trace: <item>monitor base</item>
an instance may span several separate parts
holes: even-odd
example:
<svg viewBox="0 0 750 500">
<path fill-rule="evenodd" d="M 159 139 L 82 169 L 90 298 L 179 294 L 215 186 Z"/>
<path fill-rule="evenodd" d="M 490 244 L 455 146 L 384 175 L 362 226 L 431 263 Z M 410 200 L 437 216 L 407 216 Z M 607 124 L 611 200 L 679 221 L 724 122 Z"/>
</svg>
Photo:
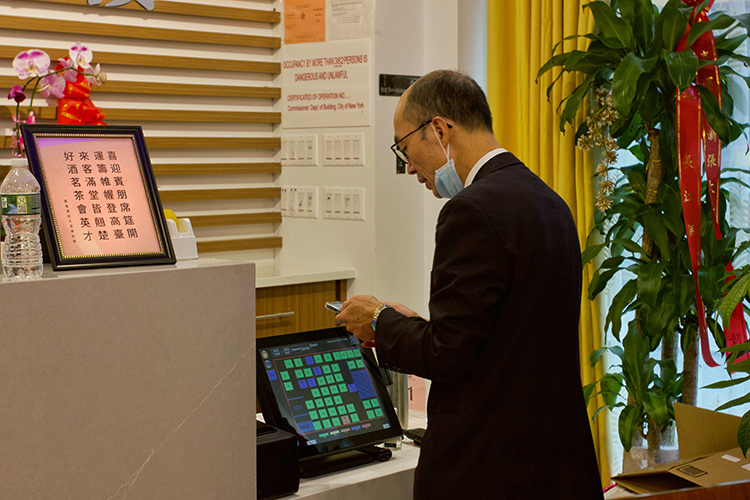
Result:
<svg viewBox="0 0 750 500">
<path fill-rule="evenodd" d="M 346 469 L 373 462 L 374 458 L 366 453 L 356 450 L 349 451 L 317 457 L 309 457 L 300 460 L 300 476 L 306 478 L 314 477 L 335 472 Z"/>
</svg>

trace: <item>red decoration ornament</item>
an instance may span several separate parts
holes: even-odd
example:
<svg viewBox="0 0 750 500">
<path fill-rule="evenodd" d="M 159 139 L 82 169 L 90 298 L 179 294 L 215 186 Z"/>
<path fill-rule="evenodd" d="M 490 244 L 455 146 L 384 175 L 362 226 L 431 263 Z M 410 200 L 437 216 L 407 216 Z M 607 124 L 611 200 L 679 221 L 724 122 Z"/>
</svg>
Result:
<svg viewBox="0 0 750 500">
<path fill-rule="evenodd" d="M 75 82 L 67 81 L 64 91 L 64 97 L 60 98 L 58 104 L 58 124 L 87 125 L 108 125 L 103 120 L 107 115 L 102 113 L 102 109 L 95 106 L 90 98 L 91 84 L 82 73 L 78 73 Z M 63 69 L 62 64 L 58 64 L 57 69 Z"/>
<path fill-rule="evenodd" d="M 720 191 L 721 142 L 710 126 L 701 105 L 700 95 L 695 85 L 702 85 L 711 91 L 718 103 L 722 106 L 721 84 L 718 65 L 707 65 L 699 69 L 694 83 L 681 93 L 677 89 L 677 148 L 681 198 L 696 293 L 701 351 L 705 362 L 710 366 L 718 366 L 710 352 L 704 308 L 698 285 L 698 270 L 700 265 L 701 247 L 701 153 L 709 188 L 709 198 L 717 241 L 723 237 L 720 230 L 718 215 Z M 728 346 L 739 344 L 747 341 L 747 336 L 742 306 L 738 305 L 732 316 L 730 326 L 724 328 Z M 696 40 L 692 46 L 693 51 L 700 60 L 717 60 L 716 44 L 712 31 L 707 31 Z M 709 21 L 707 11 L 714 5 L 712 0 L 704 10 L 695 12 L 702 0 L 681 0 L 694 9 L 685 34 L 676 47 L 677 52 L 686 50 L 687 38 L 693 23 Z M 726 271 L 734 270 L 731 262 L 726 265 Z"/>
</svg>

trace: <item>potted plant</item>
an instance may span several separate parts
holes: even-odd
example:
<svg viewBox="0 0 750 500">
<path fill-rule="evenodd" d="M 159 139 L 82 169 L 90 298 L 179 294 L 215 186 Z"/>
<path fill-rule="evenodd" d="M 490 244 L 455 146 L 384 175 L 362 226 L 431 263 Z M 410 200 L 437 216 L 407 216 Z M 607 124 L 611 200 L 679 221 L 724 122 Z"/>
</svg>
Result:
<svg viewBox="0 0 750 500">
<path fill-rule="evenodd" d="M 732 99 L 721 87 L 708 85 L 704 75 L 719 67 L 721 81 L 736 72 L 727 64 L 734 60 L 746 65 L 750 60 L 735 51 L 747 37 L 748 19 L 720 13 L 705 15 L 711 0 L 670 0 L 660 12 L 649 0 L 612 0 L 609 4 L 596 0 L 584 6 L 593 12 L 597 30 L 582 36 L 592 41 L 587 49 L 555 54 L 562 41 L 553 50 L 553 55 L 539 71 L 538 77 L 559 66 L 561 72 L 579 72 L 586 78 L 562 103 L 560 126 L 562 131 L 595 91 L 596 97 L 590 116 L 576 131 L 577 145 L 584 150 L 598 144 L 603 150 L 603 160 L 597 168 L 599 187 L 595 224 L 582 255 L 583 264 L 594 261 L 596 270 L 588 287 L 589 298 L 593 300 L 617 273 L 630 273 L 610 304 L 605 325 L 619 341 L 623 314 L 634 311 L 634 319 L 627 324 L 622 347 L 601 348 L 590 355 L 594 365 L 607 349 L 620 359 L 621 365 L 585 390 L 588 398 L 598 391 L 605 399 L 605 408 L 622 407 L 618 431 L 625 450 L 630 450 L 634 437 L 644 436 L 650 447 L 658 448 L 661 437 L 673 420 L 672 402 L 681 400 L 694 405 L 697 391 L 697 337 L 704 323 L 720 347 L 725 347 L 723 334 L 714 321 L 725 266 L 733 254 L 735 230 L 727 226 L 724 201 L 707 193 L 718 191 L 715 178 L 701 187 L 699 164 L 693 199 L 687 225 L 682 199 L 688 197 L 680 180 L 687 158 L 678 154 L 678 131 L 686 133 L 677 116 L 678 100 L 684 107 L 686 96 L 700 101 L 708 124 L 725 146 L 742 135 L 743 127 L 732 119 Z M 635 164 L 616 169 L 617 151 L 628 149 L 636 159 Z M 678 372 L 674 359 L 679 344 L 686 355 L 682 372 Z M 623 387 L 628 391 L 627 402 L 617 400 Z M 662 352 L 658 360 L 650 355 L 660 347 Z M 704 49 L 711 43 L 715 49 L 714 55 Z M 739 25 L 746 30 L 739 35 L 733 28 Z M 696 282 L 700 299 L 696 305 Z M 695 260 L 696 240 L 700 246 Z M 714 37 L 713 31 L 726 30 Z"/>
</svg>

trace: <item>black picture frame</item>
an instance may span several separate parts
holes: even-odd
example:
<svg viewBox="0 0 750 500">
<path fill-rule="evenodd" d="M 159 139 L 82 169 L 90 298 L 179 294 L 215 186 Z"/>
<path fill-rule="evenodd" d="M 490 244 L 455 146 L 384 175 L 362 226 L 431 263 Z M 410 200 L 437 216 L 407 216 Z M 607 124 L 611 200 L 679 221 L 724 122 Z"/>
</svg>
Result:
<svg viewBox="0 0 750 500">
<path fill-rule="evenodd" d="M 41 187 L 42 224 L 48 256 L 54 270 L 150 265 L 155 264 L 174 264 L 176 260 L 141 126 L 105 126 L 24 124 L 21 129 L 29 166 Z"/>
</svg>

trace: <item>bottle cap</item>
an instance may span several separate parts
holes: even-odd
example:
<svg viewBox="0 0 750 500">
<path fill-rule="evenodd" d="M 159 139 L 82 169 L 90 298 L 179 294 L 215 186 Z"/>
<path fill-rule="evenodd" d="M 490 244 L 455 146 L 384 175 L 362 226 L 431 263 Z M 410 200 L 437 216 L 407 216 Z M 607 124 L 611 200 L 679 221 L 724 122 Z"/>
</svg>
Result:
<svg viewBox="0 0 750 500">
<path fill-rule="evenodd" d="M 23 157 L 15 157 L 10 159 L 10 164 L 11 168 L 22 167 L 27 167 L 28 165 L 27 159 Z"/>
</svg>

